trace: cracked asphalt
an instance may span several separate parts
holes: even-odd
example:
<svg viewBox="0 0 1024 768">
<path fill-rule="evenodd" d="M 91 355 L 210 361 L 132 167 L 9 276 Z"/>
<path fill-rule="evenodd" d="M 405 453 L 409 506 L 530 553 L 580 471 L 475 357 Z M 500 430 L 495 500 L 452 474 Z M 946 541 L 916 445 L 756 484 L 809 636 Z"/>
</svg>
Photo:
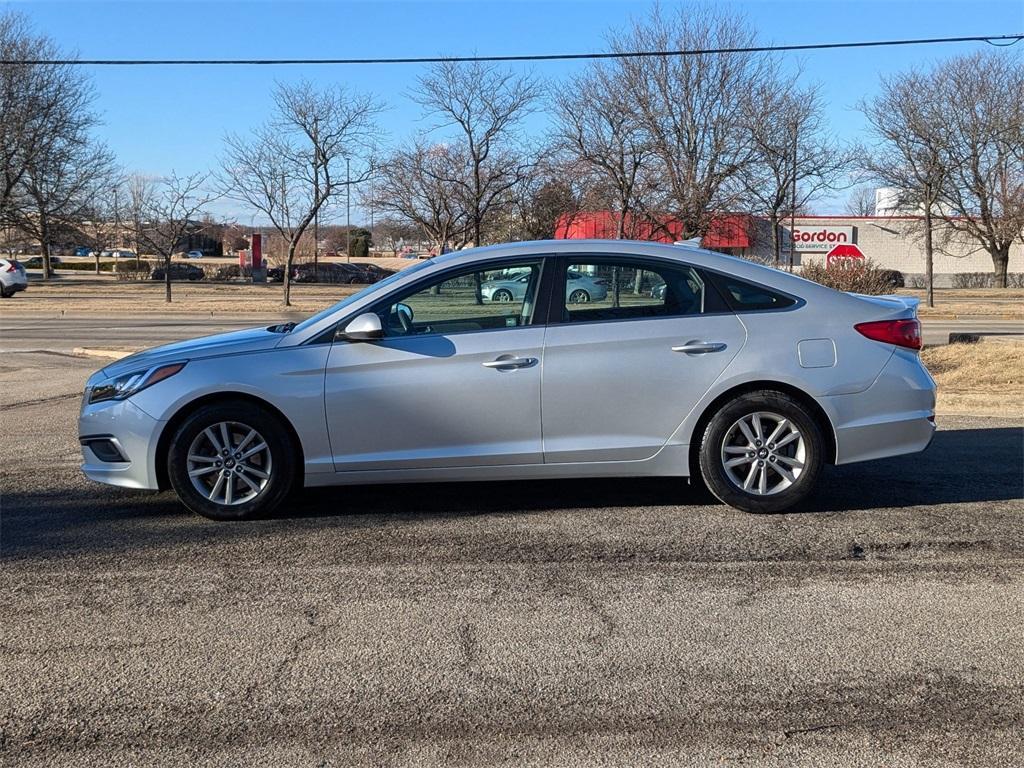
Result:
<svg viewBox="0 0 1024 768">
<path fill-rule="evenodd" d="M 676 481 L 588 481 L 343 488 L 301 493 L 277 519 L 244 524 L 215 524 L 187 513 L 171 496 L 93 486 L 79 474 L 75 422 L 82 382 L 101 363 L 61 355 L 11 352 L 0 363 L 3 390 L 0 480 L 0 759 L 9 766 L 271 765 L 275 766 L 540 765 L 1016 766 L 1024 763 L 1024 446 L 1022 419 L 946 418 L 926 454 L 830 470 L 818 496 L 800 514 L 745 516 Z"/>
</svg>

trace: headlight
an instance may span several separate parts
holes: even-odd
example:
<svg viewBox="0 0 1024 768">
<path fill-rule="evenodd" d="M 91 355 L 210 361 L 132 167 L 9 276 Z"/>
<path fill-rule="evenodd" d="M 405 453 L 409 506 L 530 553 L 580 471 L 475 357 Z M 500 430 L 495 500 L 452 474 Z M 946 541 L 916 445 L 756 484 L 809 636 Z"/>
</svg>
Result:
<svg viewBox="0 0 1024 768">
<path fill-rule="evenodd" d="M 144 389 L 177 373 L 184 368 L 186 362 L 179 362 L 129 373 L 99 384 L 92 388 L 89 394 L 89 404 L 111 400 L 123 400 Z"/>
</svg>

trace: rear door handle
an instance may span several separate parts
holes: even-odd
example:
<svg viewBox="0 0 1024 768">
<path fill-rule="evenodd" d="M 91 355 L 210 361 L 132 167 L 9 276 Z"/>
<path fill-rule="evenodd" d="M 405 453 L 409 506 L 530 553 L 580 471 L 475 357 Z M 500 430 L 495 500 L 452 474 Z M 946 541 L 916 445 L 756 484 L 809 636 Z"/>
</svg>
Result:
<svg viewBox="0 0 1024 768">
<path fill-rule="evenodd" d="M 689 354 L 702 354 L 722 351 L 728 346 L 724 343 L 720 342 L 707 342 L 694 340 L 690 341 L 683 345 L 671 347 L 673 352 L 679 352 Z"/>
<path fill-rule="evenodd" d="M 531 357 L 521 358 L 510 355 L 503 355 L 494 360 L 482 363 L 484 367 L 501 370 L 508 370 L 531 367 L 537 364 L 538 359 Z"/>
</svg>

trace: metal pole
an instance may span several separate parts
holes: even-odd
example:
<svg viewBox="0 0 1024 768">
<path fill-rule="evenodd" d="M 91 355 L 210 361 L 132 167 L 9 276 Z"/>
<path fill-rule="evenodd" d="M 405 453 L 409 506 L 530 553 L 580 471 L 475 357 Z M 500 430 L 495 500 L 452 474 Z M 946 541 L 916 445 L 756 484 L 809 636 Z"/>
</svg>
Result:
<svg viewBox="0 0 1024 768">
<path fill-rule="evenodd" d="M 350 175 L 350 162 L 348 157 L 346 157 L 346 236 L 346 262 L 350 264 L 351 256 L 351 232 L 350 209 L 351 182 Z"/>
<path fill-rule="evenodd" d="M 313 231 L 314 241 L 314 274 L 319 278 L 318 256 L 319 248 L 319 193 L 318 166 L 314 162 L 314 204 L 318 206 L 314 215 Z"/>
<path fill-rule="evenodd" d="M 795 258 L 795 223 L 797 190 L 796 182 L 797 168 L 797 149 L 798 145 L 797 140 L 798 135 L 796 122 L 794 123 L 791 190 L 790 242 L 788 271 L 792 272 Z"/>
</svg>

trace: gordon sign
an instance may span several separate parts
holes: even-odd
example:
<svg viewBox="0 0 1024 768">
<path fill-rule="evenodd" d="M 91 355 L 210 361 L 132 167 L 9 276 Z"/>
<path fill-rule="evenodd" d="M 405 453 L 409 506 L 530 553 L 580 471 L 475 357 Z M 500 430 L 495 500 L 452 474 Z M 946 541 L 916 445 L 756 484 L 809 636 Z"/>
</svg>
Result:
<svg viewBox="0 0 1024 768">
<path fill-rule="evenodd" d="M 797 225 L 793 231 L 793 239 L 796 251 L 811 252 L 817 251 L 828 252 L 836 246 L 854 243 L 854 226 Z"/>
</svg>

